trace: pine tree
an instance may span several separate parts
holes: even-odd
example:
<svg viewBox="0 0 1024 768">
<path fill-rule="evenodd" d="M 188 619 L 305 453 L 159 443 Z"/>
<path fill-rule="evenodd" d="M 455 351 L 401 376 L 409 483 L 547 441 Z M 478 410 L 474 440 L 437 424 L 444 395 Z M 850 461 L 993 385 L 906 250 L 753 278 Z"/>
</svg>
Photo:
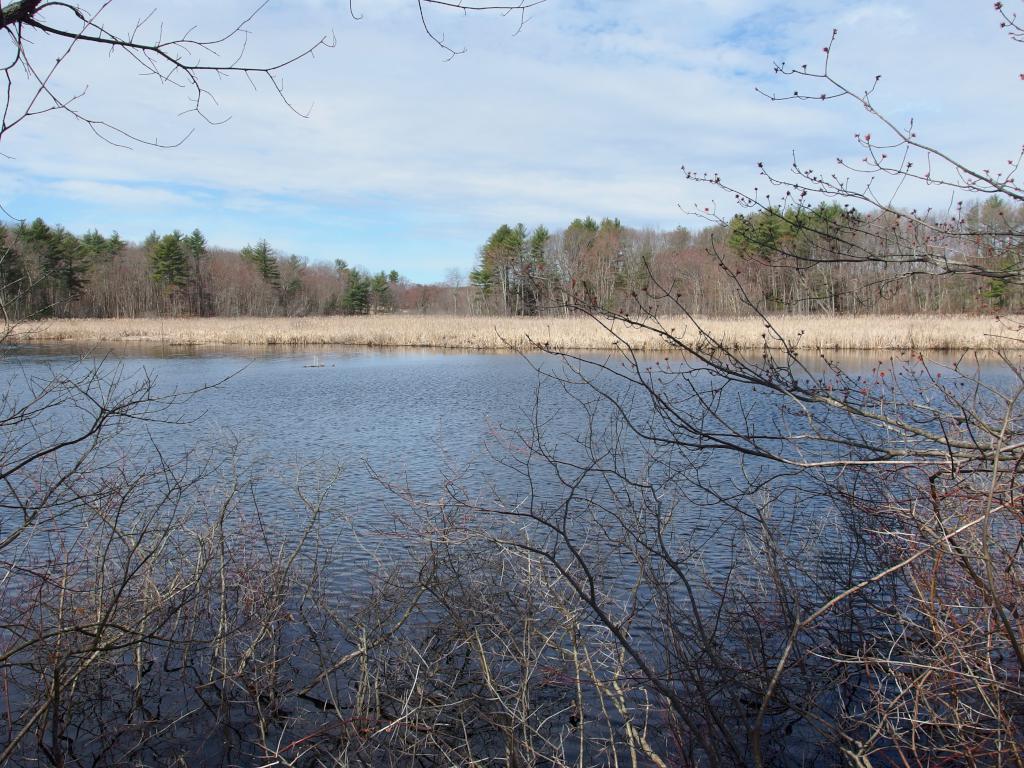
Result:
<svg viewBox="0 0 1024 768">
<path fill-rule="evenodd" d="M 357 268 L 347 269 L 348 286 L 342 302 L 342 310 L 348 314 L 365 314 L 369 312 L 370 306 L 371 279 Z"/>
<path fill-rule="evenodd" d="M 276 254 L 265 239 L 260 239 L 255 246 L 246 245 L 241 251 L 241 256 L 255 266 L 265 282 L 276 288 L 280 288 L 280 273 Z"/>
<path fill-rule="evenodd" d="M 388 276 L 384 271 L 380 271 L 370 279 L 370 291 L 372 294 L 372 309 L 375 311 L 380 311 L 385 308 L 390 307 L 391 303 L 391 298 L 389 290 L 390 286 Z"/>
<path fill-rule="evenodd" d="M 296 254 L 292 254 L 284 262 L 285 268 L 285 276 L 282 281 L 282 291 L 288 314 L 300 313 L 304 314 L 309 310 L 304 295 L 304 277 L 306 270 L 306 262 Z"/>
<path fill-rule="evenodd" d="M 59 226 L 50 231 L 49 243 L 44 256 L 44 265 L 51 288 L 51 305 L 56 309 L 60 309 L 79 296 L 86 283 L 90 264 L 87 250 L 75 235 Z"/>
<path fill-rule="evenodd" d="M 189 277 L 188 288 L 190 311 L 201 316 L 208 315 L 208 299 L 205 287 L 204 274 L 204 263 L 208 254 L 206 238 L 199 229 L 195 228 L 184 240 L 184 246 L 189 266 Z"/>
<path fill-rule="evenodd" d="M 110 259 L 121 254 L 127 244 L 124 240 L 122 240 L 118 232 L 115 230 L 109 238 L 107 238 L 106 245 L 107 254 Z"/>
<path fill-rule="evenodd" d="M 477 265 L 469 274 L 469 280 L 471 284 L 478 289 L 484 297 L 490 296 L 493 290 L 495 279 L 494 270 L 486 255 L 485 250 L 482 248 L 478 254 L 478 260 Z"/>
<path fill-rule="evenodd" d="M 205 236 L 197 227 L 191 234 L 184 238 L 184 245 L 190 259 L 195 263 L 199 263 L 207 254 L 207 242 Z"/>
<path fill-rule="evenodd" d="M 89 256 L 93 264 L 106 260 L 109 256 L 107 239 L 102 235 L 95 228 L 86 232 L 80 239 L 81 244 Z"/>
<path fill-rule="evenodd" d="M 154 279 L 175 290 L 184 288 L 188 284 L 189 270 L 184 236 L 180 231 L 176 230 L 159 239 L 153 248 L 150 256 Z"/>
<path fill-rule="evenodd" d="M 151 259 L 153 258 L 156 248 L 159 245 L 160 237 L 154 229 L 146 238 L 143 243 L 143 249 L 147 256 Z"/>
</svg>

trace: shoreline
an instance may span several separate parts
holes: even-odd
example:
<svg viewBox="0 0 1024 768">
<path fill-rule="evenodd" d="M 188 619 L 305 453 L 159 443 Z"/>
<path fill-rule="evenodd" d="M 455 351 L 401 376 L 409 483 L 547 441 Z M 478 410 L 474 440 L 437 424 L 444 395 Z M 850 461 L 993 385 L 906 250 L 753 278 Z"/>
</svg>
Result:
<svg viewBox="0 0 1024 768">
<path fill-rule="evenodd" d="M 282 318 L 185 318 L 59 319 L 18 324 L 8 341 L 12 343 L 62 342 L 69 343 L 134 343 L 176 346 L 313 346 L 332 345 L 343 346 L 485 350 L 519 350 L 540 347 L 562 350 L 615 350 L 625 342 L 638 351 L 659 351 L 673 348 L 653 333 L 616 323 L 615 336 L 589 317 L 460 317 L 448 315 L 377 315 Z M 774 328 L 789 342 L 804 351 L 912 350 L 921 351 L 1024 350 L 1024 317 L 929 315 L 868 315 L 844 316 L 788 315 L 770 317 Z M 700 326 L 730 350 L 778 349 L 779 341 L 765 338 L 765 325 L 758 317 L 699 319 Z M 687 342 L 696 342 L 700 335 L 691 320 L 679 316 L 662 318 L 661 323 Z"/>
</svg>

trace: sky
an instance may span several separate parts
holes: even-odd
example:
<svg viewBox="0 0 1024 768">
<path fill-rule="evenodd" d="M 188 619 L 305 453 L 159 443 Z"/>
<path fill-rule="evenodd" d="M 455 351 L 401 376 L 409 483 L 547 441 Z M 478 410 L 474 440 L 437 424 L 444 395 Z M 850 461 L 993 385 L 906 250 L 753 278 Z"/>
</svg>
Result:
<svg viewBox="0 0 1024 768">
<path fill-rule="evenodd" d="M 335 42 L 282 71 L 286 104 L 264 78 L 206 76 L 206 119 L 190 111 L 190 90 L 146 76 L 132 59 L 79 42 L 70 52 L 37 34 L 31 38 L 29 58 L 38 72 L 55 68 L 49 84 L 87 115 L 140 137 L 180 147 L 112 146 L 65 113 L 33 114 L 3 136 L 0 154 L 0 204 L 13 218 L 41 218 L 79 233 L 94 228 L 139 242 L 151 231 L 202 229 L 212 245 L 235 249 L 264 237 L 279 253 L 330 262 L 338 258 L 372 271 L 396 269 L 414 282 L 442 281 L 451 270 L 469 271 L 486 236 L 503 223 L 561 229 L 577 216 L 616 217 L 631 227 L 701 227 L 698 210 L 732 211 L 728 194 L 685 180 L 681 166 L 717 173 L 738 189 L 758 187 L 758 161 L 783 176 L 795 157 L 805 166 L 827 168 L 857 151 L 853 133 L 878 129 L 871 116 L 853 102 L 772 102 L 754 89 L 787 94 L 795 85 L 773 73 L 774 61 L 819 65 L 834 28 L 839 31 L 829 64 L 835 77 L 858 91 L 883 76 L 873 102 L 898 124 L 913 118 L 920 137 L 984 168 L 1016 155 L 1021 143 L 1006 128 L 1024 124 L 1021 49 L 1005 36 L 989 0 L 789 0 L 547 0 L 520 16 L 428 9 L 430 29 L 461 54 L 451 57 L 425 34 L 414 0 L 353 0 L 352 13 L 347 0 L 271 0 L 246 26 L 244 52 L 235 38 L 203 56 L 203 63 L 230 62 L 240 54 L 251 64 L 273 64 L 289 58 L 326 36 Z M 248 16 L 258 3 L 224 0 L 216 3 L 179 1 L 147 5 L 136 38 L 220 37 Z M 126 35 L 140 22 L 140 3 L 112 0 L 97 18 Z M 900 190 L 902 205 L 941 204 L 934 189 Z M 26 91 L 16 80 L 12 108 L 23 108 Z M 82 2 L 91 13 L 102 3 Z"/>
</svg>

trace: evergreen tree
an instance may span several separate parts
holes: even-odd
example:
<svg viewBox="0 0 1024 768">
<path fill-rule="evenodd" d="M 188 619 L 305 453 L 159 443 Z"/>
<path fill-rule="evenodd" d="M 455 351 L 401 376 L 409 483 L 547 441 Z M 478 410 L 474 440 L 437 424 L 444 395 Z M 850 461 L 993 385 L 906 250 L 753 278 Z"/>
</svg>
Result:
<svg viewBox="0 0 1024 768">
<path fill-rule="evenodd" d="M 90 261 L 93 265 L 107 261 L 120 254 L 127 245 L 116 231 L 108 238 L 99 233 L 97 229 L 92 229 L 80 238 L 80 242 Z"/>
<path fill-rule="evenodd" d="M 570 230 L 574 229 L 583 232 L 588 232 L 594 236 L 598 232 L 599 226 L 595 219 L 589 216 L 584 219 L 576 218 L 570 224 L 568 229 Z"/>
<path fill-rule="evenodd" d="M 183 244 L 189 267 L 189 279 L 188 283 L 189 303 L 192 312 L 201 316 L 209 314 L 208 307 L 209 303 L 205 286 L 204 274 L 205 262 L 208 255 L 207 241 L 200 229 L 196 228 L 184 238 Z"/>
<path fill-rule="evenodd" d="M 549 231 L 542 225 L 536 228 L 530 237 L 528 244 L 528 252 L 532 269 L 543 269 L 544 265 L 544 256 L 545 248 L 550 237 Z"/>
<path fill-rule="evenodd" d="M 493 268 L 486 256 L 484 249 L 482 247 L 478 254 L 478 259 L 477 264 L 469 274 L 469 280 L 470 284 L 477 288 L 484 297 L 489 297 L 493 290 L 495 278 Z"/>
<path fill-rule="evenodd" d="M 264 281 L 276 288 L 280 288 L 280 273 L 276 254 L 265 239 L 260 239 L 255 246 L 247 245 L 241 250 L 241 256 L 246 260 L 255 265 Z"/>
<path fill-rule="evenodd" d="M 375 312 L 391 306 L 390 286 L 388 276 L 384 271 L 380 271 L 370 279 L 370 290 L 372 297 L 371 307 Z"/>
<path fill-rule="evenodd" d="M 518 309 L 517 304 L 516 276 L 522 263 L 527 229 L 521 224 L 513 228 L 503 224 L 490 236 L 480 252 L 478 266 L 470 274 L 470 282 L 480 288 L 484 296 L 489 296 L 493 293 L 500 298 L 500 309 L 504 312 Z"/>
<path fill-rule="evenodd" d="M 94 264 L 106 260 L 109 255 L 107 239 L 95 229 L 87 231 L 80 239 L 81 244 Z"/>
<path fill-rule="evenodd" d="M 19 226 L 19 237 L 32 246 L 41 247 L 48 246 L 52 237 L 52 230 L 42 219 L 37 217 L 27 228 L 24 224 Z"/>
<path fill-rule="evenodd" d="M 53 303 L 60 307 L 77 298 L 86 284 L 88 270 L 90 265 L 87 251 L 76 236 L 62 227 L 57 227 L 51 231 L 50 243 L 45 259 L 46 270 L 54 286 L 53 293 Z"/>
<path fill-rule="evenodd" d="M 200 230 L 196 227 L 188 236 L 184 238 L 184 246 L 190 259 L 194 264 L 198 264 L 207 254 L 207 240 Z"/>
<path fill-rule="evenodd" d="M 285 260 L 286 272 L 286 280 L 282 286 L 282 291 L 289 313 L 299 312 L 304 314 L 308 309 L 303 296 L 304 292 L 304 274 L 306 270 L 306 262 L 297 255 L 293 254 Z"/>
<path fill-rule="evenodd" d="M 160 237 L 154 229 L 146 238 L 143 243 L 143 249 L 146 255 L 152 260 L 156 249 L 160 241 Z"/>
<path fill-rule="evenodd" d="M 153 248 L 151 254 L 151 262 L 154 279 L 174 289 L 182 289 L 187 285 L 189 277 L 189 267 L 184 235 L 180 231 L 176 230 L 159 239 Z"/>
<path fill-rule="evenodd" d="M 349 314 L 365 314 L 369 312 L 370 306 L 371 282 L 369 277 L 356 268 L 347 269 L 348 285 L 342 304 L 342 310 Z"/>
<path fill-rule="evenodd" d="M 534 314 L 538 311 L 539 299 L 542 289 L 545 253 L 550 234 L 542 225 L 530 233 L 524 224 L 520 223 L 513 227 L 502 225 L 495 230 L 480 250 L 476 267 L 469 275 L 470 283 L 480 289 L 482 297 L 494 297 L 493 302 L 499 310 L 512 314 Z M 590 238 L 598 225 L 590 219 L 594 229 L 587 229 Z"/>
<path fill-rule="evenodd" d="M 124 240 L 122 240 L 118 232 L 115 230 L 109 238 L 107 238 L 106 245 L 107 254 L 110 259 L 121 254 L 127 244 Z"/>
</svg>

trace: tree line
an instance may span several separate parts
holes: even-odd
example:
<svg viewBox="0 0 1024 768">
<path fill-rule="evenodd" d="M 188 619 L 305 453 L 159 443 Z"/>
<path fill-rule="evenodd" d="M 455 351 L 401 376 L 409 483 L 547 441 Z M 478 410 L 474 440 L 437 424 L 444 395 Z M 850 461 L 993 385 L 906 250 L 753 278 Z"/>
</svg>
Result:
<svg viewBox="0 0 1024 768">
<path fill-rule="evenodd" d="M 532 314 L 563 311 L 567 302 L 606 311 L 629 311 L 639 307 L 668 312 L 680 304 L 693 314 L 738 315 L 754 311 L 778 313 L 897 313 L 1018 312 L 1024 309 L 1024 290 L 1005 278 L 1006 271 L 1020 267 L 1020 254 L 1007 252 L 1006 244 L 1024 227 L 1024 207 L 994 196 L 956 209 L 951 216 L 889 210 L 865 214 L 853 207 L 834 204 L 751 205 L 751 210 L 695 231 L 683 228 L 667 231 L 626 227 L 617 219 L 576 218 L 565 229 L 551 233 L 542 225 L 530 231 L 522 224 L 500 226 L 481 247 L 469 281 L 478 311 L 502 314 Z"/>
<path fill-rule="evenodd" d="M 39 219 L 0 229 L 0 302 L 8 318 L 48 316 L 123 317 L 147 315 L 204 316 L 346 314 L 393 311 L 408 284 L 396 271 L 372 273 L 338 259 L 332 264 L 312 263 L 300 256 L 281 254 L 263 238 L 236 251 L 212 247 L 198 228 L 187 234 L 177 230 L 162 235 L 154 231 L 140 244 L 126 242 L 116 231 L 107 237 L 93 229 L 80 236 Z"/>
<path fill-rule="evenodd" d="M 332 265 L 280 253 L 263 238 L 238 250 L 211 247 L 202 231 L 151 233 L 140 245 L 93 229 L 80 236 L 39 219 L 0 229 L 0 305 L 9 318 L 48 316 L 119 317 L 148 316 L 288 316 L 400 312 L 513 315 L 566 314 L 581 306 L 625 313 L 640 306 L 668 312 L 682 303 L 692 314 L 730 316 L 758 311 L 776 313 L 1024 312 L 1024 289 L 1004 277 L 1021 258 L 1004 246 L 1024 225 L 1024 208 L 991 196 L 942 217 L 889 210 L 867 214 L 837 204 L 762 206 L 695 231 L 681 227 L 670 231 L 628 227 L 616 218 L 576 218 L 562 230 L 502 224 L 485 240 L 468 275 L 454 268 L 443 282 L 419 285 L 404 278 L 395 270 L 371 272 L 337 258 Z"/>
</svg>

